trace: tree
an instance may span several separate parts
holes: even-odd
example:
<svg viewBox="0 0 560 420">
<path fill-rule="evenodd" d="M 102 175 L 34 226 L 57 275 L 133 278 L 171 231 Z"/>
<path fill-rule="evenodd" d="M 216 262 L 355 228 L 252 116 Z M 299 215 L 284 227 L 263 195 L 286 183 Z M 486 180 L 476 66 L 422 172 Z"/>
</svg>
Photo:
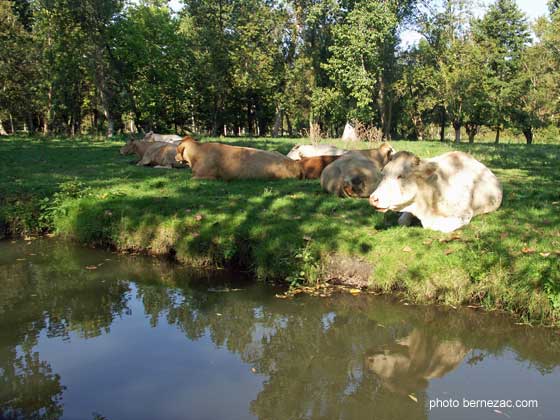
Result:
<svg viewBox="0 0 560 420">
<path fill-rule="evenodd" d="M 501 129 L 508 123 L 508 116 L 514 105 L 514 95 L 520 88 L 515 84 L 519 82 L 517 75 L 521 68 L 521 58 L 530 41 L 530 36 L 526 17 L 513 0 L 498 0 L 490 6 L 483 18 L 475 22 L 474 29 L 475 39 L 486 51 L 491 73 L 490 80 L 491 109 L 488 110 L 490 115 L 490 125 L 496 129 L 496 138 L 494 142 L 498 143 Z"/>
<path fill-rule="evenodd" d="M 362 1 L 347 16 L 344 22 L 333 27 L 334 43 L 330 50 L 332 55 L 324 66 L 337 88 L 350 98 L 350 109 L 348 113 L 349 119 L 355 118 L 369 123 L 379 119 L 375 108 L 379 90 L 379 82 L 383 67 L 383 58 L 381 50 L 386 34 L 396 25 L 396 16 L 387 3 Z"/>
<path fill-rule="evenodd" d="M 433 58 L 430 46 L 426 40 L 422 39 L 418 45 L 403 53 L 400 58 L 401 78 L 396 82 L 395 87 L 396 94 L 403 112 L 407 117 L 413 128 L 414 133 L 413 137 L 418 140 L 423 140 L 425 137 L 425 127 L 431 114 L 435 108 L 438 102 L 438 77 Z"/>
</svg>

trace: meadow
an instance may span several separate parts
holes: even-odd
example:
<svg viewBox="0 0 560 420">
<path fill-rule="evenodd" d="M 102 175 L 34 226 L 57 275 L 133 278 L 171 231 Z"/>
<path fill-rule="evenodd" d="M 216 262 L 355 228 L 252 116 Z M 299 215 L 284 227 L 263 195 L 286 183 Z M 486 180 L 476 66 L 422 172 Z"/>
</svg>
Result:
<svg viewBox="0 0 560 420">
<path fill-rule="evenodd" d="M 223 182 L 191 179 L 190 170 L 172 170 L 136 167 L 132 157 L 118 155 L 124 140 L 98 140 L 90 138 L 51 138 L 12 136 L 0 138 L 0 154 L 5 162 L 0 168 L 0 236 L 30 236 L 49 233 L 92 246 L 171 257 L 180 263 L 198 266 L 233 266 L 249 271 L 261 280 L 282 280 L 294 285 L 312 285 L 326 281 L 339 282 L 376 292 L 393 293 L 410 302 L 479 306 L 488 310 L 503 310 L 513 314 L 522 322 L 560 326 L 560 145 L 487 144 L 457 145 L 451 143 L 395 141 L 391 144 L 398 150 L 408 150 L 426 158 L 454 149 L 468 152 L 491 168 L 504 184 L 504 202 L 496 213 L 475 217 L 469 226 L 450 235 L 414 227 L 398 227 L 395 215 L 376 213 L 366 200 L 337 198 L 322 191 L 318 180 L 250 181 Z M 288 153 L 293 145 L 306 139 L 230 138 L 219 141 Z M 356 143 L 355 148 L 367 148 L 367 143 Z"/>
</svg>

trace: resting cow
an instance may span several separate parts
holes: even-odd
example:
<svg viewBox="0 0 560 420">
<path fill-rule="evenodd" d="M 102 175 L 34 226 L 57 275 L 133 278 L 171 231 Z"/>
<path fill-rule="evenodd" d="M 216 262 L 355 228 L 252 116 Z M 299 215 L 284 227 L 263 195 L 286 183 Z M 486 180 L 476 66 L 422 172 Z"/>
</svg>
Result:
<svg viewBox="0 0 560 420">
<path fill-rule="evenodd" d="M 122 155 L 136 154 L 140 159 L 137 163 L 138 166 L 151 166 L 163 168 L 179 168 L 184 166 L 176 161 L 175 157 L 177 150 L 177 146 L 164 142 L 150 142 L 130 140 L 119 150 Z"/>
<path fill-rule="evenodd" d="M 383 167 L 389 160 L 393 150 L 389 144 L 385 143 L 377 149 L 368 152 L 369 159 L 362 151 L 354 151 L 348 152 L 326 167 L 321 174 L 321 185 L 324 190 L 342 197 L 360 197 L 367 198 L 375 189 L 381 180 L 381 171 Z"/>
<path fill-rule="evenodd" d="M 297 145 L 293 147 L 287 155 L 288 158 L 295 160 L 299 160 L 303 158 L 309 157 L 328 156 L 338 156 L 342 155 L 347 152 L 347 150 L 338 148 L 334 146 L 330 145 L 322 144 L 317 145 Z"/>
<path fill-rule="evenodd" d="M 160 142 L 171 143 L 177 145 L 181 142 L 182 138 L 178 135 L 174 134 L 159 134 L 152 132 L 154 131 L 150 131 L 144 135 L 143 141 L 148 142 Z"/>
<path fill-rule="evenodd" d="M 302 158 L 299 162 L 302 169 L 304 179 L 319 179 L 324 169 L 324 168 L 339 158 L 341 156 L 318 156 L 316 157 Z"/>
<path fill-rule="evenodd" d="M 404 213 L 399 220 L 399 224 L 405 224 L 408 218 L 407 211 L 420 219 L 423 227 L 443 232 L 450 232 L 468 224 L 473 216 L 494 211 L 500 206 L 502 199 L 502 190 L 499 180 L 487 167 L 466 153 L 455 151 L 446 153 L 435 158 L 424 160 L 409 152 L 397 152 L 383 170 L 383 180 L 370 197 L 370 204 L 379 211 L 384 212 L 390 210 Z"/>
<path fill-rule="evenodd" d="M 275 179 L 298 178 L 302 177 L 300 164 L 277 152 L 266 151 L 252 148 L 227 145 L 216 143 L 200 143 L 188 136 L 186 136 L 177 148 L 176 160 L 188 163 L 192 169 L 194 179 L 221 179 L 225 180 L 242 179 Z"/>
</svg>

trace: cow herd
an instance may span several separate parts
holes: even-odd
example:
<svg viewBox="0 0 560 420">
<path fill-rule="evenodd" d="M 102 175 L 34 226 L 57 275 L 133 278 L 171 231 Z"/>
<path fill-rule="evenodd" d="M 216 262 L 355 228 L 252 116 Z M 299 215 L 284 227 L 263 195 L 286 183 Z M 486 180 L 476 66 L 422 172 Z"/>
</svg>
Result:
<svg viewBox="0 0 560 420">
<path fill-rule="evenodd" d="M 277 152 L 208 142 L 201 143 L 188 136 L 181 138 L 175 135 L 161 135 L 150 132 L 141 140 L 131 140 L 121 148 L 121 154 L 135 154 L 139 157 L 138 165 L 172 168 L 190 166 L 194 179 L 219 179 L 228 181 L 242 179 L 320 179 L 321 186 L 325 191 L 343 197 L 369 198 L 369 203 L 379 212 L 393 211 L 401 213 L 398 224 L 409 225 L 417 218 L 423 227 L 443 232 L 451 232 L 468 224 L 473 216 L 494 211 L 502 204 L 502 190 L 499 180 L 487 167 L 466 153 L 454 151 L 429 159 L 422 159 L 406 150 L 397 152 L 386 142 L 377 148 L 362 150 L 345 150 L 329 145 L 297 145 L 286 155 Z"/>
</svg>

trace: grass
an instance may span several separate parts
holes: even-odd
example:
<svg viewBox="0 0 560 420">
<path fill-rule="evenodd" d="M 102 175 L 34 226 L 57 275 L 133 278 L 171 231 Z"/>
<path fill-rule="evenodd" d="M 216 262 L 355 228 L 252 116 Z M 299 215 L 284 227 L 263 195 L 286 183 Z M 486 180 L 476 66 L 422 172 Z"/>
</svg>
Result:
<svg viewBox="0 0 560 420">
<path fill-rule="evenodd" d="M 397 227 L 395 217 L 374 212 L 366 200 L 343 199 L 323 193 L 317 180 L 255 181 L 230 182 L 191 180 L 189 170 L 170 170 L 136 167 L 131 158 L 118 155 L 122 141 L 93 141 L 89 139 L 52 139 L 11 137 L 0 139 L 0 154 L 6 163 L 0 167 L 0 230 L 7 235 L 26 235 L 49 231 L 90 245 L 173 256 L 180 262 L 197 266 L 234 264 L 249 269 L 259 278 L 285 279 L 294 283 L 312 282 L 338 277 L 349 283 L 364 284 L 377 291 L 397 293 L 411 301 L 419 303 L 433 302 L 451 305 L 473 304 L 514 313 L 522 321 L 560 326 L 560 145 L 459 145 L 459 149 L 470 153 L 490 167 L 504 183 L 504 201 L 501 209 L 493 214 L 475 217 L 469 226 L 454 234 L 444 234 L 415 227 Z M 396 150 L 409 150 L 423 157 L 434 156 L 458 147 L 450 143 L 394 141 Z M 230 143 L 286 152 L 302 139 L 226 139 Z"/>
</svg>

